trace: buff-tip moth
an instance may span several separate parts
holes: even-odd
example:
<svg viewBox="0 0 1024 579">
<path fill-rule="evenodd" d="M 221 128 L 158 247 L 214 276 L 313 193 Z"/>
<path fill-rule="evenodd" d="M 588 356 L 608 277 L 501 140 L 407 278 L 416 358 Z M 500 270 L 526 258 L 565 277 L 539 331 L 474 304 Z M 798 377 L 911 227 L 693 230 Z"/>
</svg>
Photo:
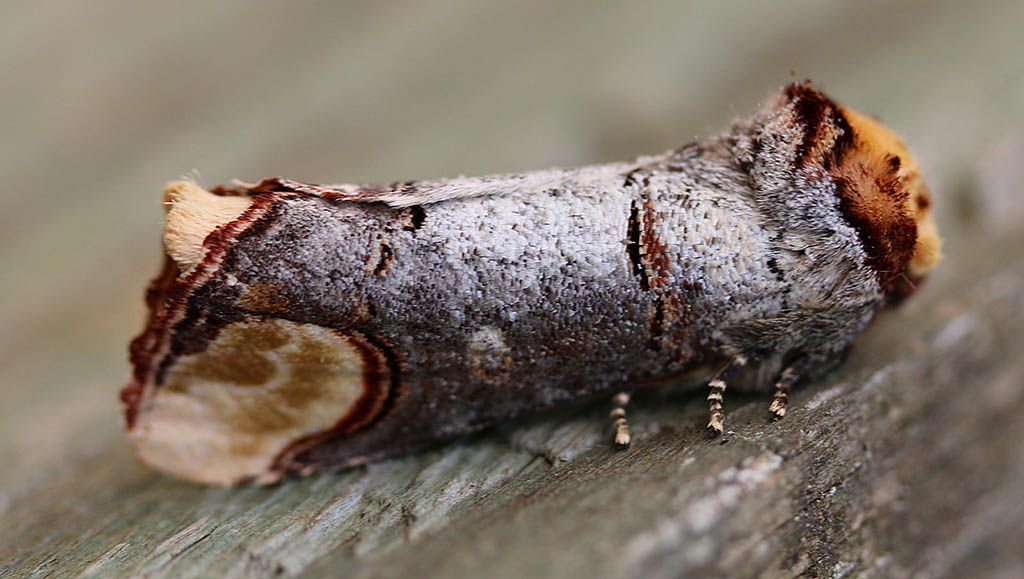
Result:
<svg viewBox="0 0 1024 579">
<path fill-rule="evenodd" d="M 143 462 L 183 478 L 212 483 L 271 482 L 287 475 L 342 468 L 425 447 L 524 413 L 602 395 L 612 395 L 616 446 L 628 446 L 627 388 L 702 365 L 720 364 L 709 381 L 710 433 L 722 433 L 725 386 L 756 374 L 774 376 L 770 415 L 783 417 L 791 385 L 832 368 L 879 310 L 909 294 L 940 257 L 940 241 L 929 211 L 930 198 L 915 160 L 892 132 L 803 83 L 788 86 L 758 113 L 737 121 L 723 134 L 658 155 L 622 163 L 494 176 L 368 185 L 308 185 L 281 178 L 206 190 L 189 181 L 166 187 L 165 267 L 148 289 L 149 322 L 130 348 L 134 373 L 122 392 L 128 432 Z"/>
</svg>

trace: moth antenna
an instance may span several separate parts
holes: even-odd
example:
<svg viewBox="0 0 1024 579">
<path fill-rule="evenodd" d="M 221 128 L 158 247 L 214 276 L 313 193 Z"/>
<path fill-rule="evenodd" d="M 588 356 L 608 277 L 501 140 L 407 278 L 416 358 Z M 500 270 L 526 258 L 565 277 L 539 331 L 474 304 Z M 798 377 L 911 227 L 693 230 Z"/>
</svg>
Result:
<svg viewBox="0 0 1024 579">
<path fill-rule="evenodd" d="M 911 277 L 907 275 L 906 271 L 901 271 L 897 277 L 902 277 L 905 282 L 910 286 L 913 291 L 916 291 L 918 288 Z"/>
</svg>

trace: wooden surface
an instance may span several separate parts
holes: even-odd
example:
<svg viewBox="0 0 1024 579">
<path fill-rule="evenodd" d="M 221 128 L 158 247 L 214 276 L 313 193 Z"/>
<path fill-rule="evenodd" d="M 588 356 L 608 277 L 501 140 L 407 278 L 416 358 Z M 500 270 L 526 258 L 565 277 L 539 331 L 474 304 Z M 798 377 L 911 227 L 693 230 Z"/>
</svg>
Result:
<svg viewBox="0 0 1024 579">
<path fill-rule="evenodd" d="M 0 116 L 0 270 L 4 284 L 0 323 L 0 574 L 7 576 L 490 576 L 1024 576 L 1024 358 L 1024 207 L 1018 190 L 1024 179 L 1024 5 L 1018 2 L 702 3 L 480 3 L 439 1 L 386 3 L 270 2 L 17 2 L 2 7 Z M 636 445 L 626 454 L 609 450 L 605 406 L 590 407 L 511 425 L 430 452 L 268 488 L 212 489 L 179 482 L 139 468 L 122 434 L 116 394 L 127 373 L 125 343 L 142 326 L 142 286 L 158 267 L 161 210 L 157 196 L 164 182 L 196 168 L 205 184 L 280 174 L 313 182 L 415 179 L 610 161 L 665 149 L 721 128 L 793 77 L 815 79 L 840 101 L 880 117 L 904 135 L 925 166 L 949 257 L 915 299 L 874 326 L 839 373 L 796 391 L 784 422 L 766 421 L 767 396 L 731 395 L 726 400 L 731 433 L 713 442 L 702 434 L 704 402 L 684 389 L 641 397 L 631 411 Z"/>
</svg>

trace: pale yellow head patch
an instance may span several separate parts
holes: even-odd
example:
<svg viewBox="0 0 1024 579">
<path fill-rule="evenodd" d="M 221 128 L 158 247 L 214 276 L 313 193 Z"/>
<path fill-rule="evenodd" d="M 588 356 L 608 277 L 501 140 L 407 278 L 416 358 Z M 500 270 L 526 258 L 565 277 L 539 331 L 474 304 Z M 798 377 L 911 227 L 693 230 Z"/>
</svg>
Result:
<svg viewBox="0 0 1024 579">
<path fill-rule="evenodd" d="M 329 429 L 345 417 L 364 393 L 366 364 L 360 349 L 328 328 L 280 320 L 238 322 L 225 327 L 205 351 L 178 359 L 168 370 L 163 383 L 141 407 L 135 427 L 129 432 L 144 463 L 184 478 L 207 483 L 231 484 L 250 476 L 267 483 L 277 475 L 269 471 L 275 458 L 294 440 Z"/>
<path fill-rule="evenodd" d="M 251 204 L 252 199 L 248 197 L 214 195 L 190 181 L 176 181 L 168 184 L 164 190 L 164 202 L 168 212 L 165 220 L 164 235 L 164 243 L 167 253 L 178 265 L 181 270 L 187 272 L 202 260 L 204 253 L 203 243 L 207 236 L 219 227 L 238 219 Z"/>
<path fill-rule="evenodd" d="M 941 259 L 942 242 L 930 210 L 931 204 L 930 193 L 922 177 L 917 159 L 909 152 L 904 142 L 894 133 L 876 120 L 845 107 L 839 107 L 858 137 L 858 144 L 866 149 L 859 154 L 880 159 L 890 155 L 900 158 L 900 166 L 896 175 L 908 192 L 907 207 L 917 226 L 917 237 L 912 258 L 908 267 L 908 274 L 912 277 L 920 277 L 926 274 L 936 266 Z"/>
</svg>

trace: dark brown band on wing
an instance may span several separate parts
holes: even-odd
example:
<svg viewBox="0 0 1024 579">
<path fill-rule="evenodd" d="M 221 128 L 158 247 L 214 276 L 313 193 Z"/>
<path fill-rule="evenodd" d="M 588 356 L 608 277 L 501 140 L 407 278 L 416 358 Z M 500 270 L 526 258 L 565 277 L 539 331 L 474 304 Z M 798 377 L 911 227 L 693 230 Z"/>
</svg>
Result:
<svg viewBox="0 0 1024 579">
<path fill-rule="evenodd" d="M 152 366 L 153 358 L 161 337 L 157 329 L 157 321 L 162 310 L 168 293 L 180 272 L 176 262 L 169 256 L 165 256 L 162 272 L 151 280 L 146 290 L 145 301 L 149 314 L 146 329 L 129 344 L 129 358 L 133 366 L 133 376 L 120 392 L 120 400 L 125 406 L 125 419 L 127 428 L 131 430 L 137 418 L 138 405 L 142 395 L 143 386 Z"/>
<path fill-rule="evenodd" d="M 642 259 L 641 236 L 641 223 L 639 217 L 639 209 L 635 200 L 631 203 L 627 226 L 627 239 L 626 250 L 633 274 L 638 278 L 641 290 L 645 291 L 649 291 L 649 283 Z"/>
<path fill-rule="evenodd" d="M 699 357 L 703 354 L 694 348 L 690 325 L 692 321 L 689 303 L 695 301 L 696 288 L 682 279 L 672 284 L 672 261 L 670 249 L 662 240 L 658 234 L 664 214 L 659 212 L 646 189 L 650 184 L 645 166 L 631 171 L 625 175 L 624 187 L 640 189 L 639 197 L 631 202 L 626 231 L 626 250 L 632 273 L 639 280 L 640 290 L 652 293 L 648 313 L 648 349 L 654 352 L 668 351 L 672 363 L 686 363 Z M 690 158 L 699 153 L 701 145 L 692 143 L 678 149 L 673 157 L 674 161 Z M 669 171 L 679 170 L 671 164 L 664 168 Z"/>
<path fill-rule="evenodd" d="M 661 340 L 667 324 L 674 318 L 674 312 L 666 311 L 668 305 L 665 301 L 672 296 L 666 296 L 666 289 L 669 282 L 671 261 L 667 247 L 661 240 L 658 234 L 658 225 L 663 216 L 656 211 L 650 198 L 643 198 L 640 232 L 640 246 L 641 260 L 650 288 L 655 294 L 650 313 L 650 332 L 649 347 L 656 351 L 661 350 Z"/>
<path fill-rule="evenodd" d="M 631 203 L 627 227 L 627 254 L 634 275 L 638 278 L 641 290 L 652 293 L 649 309 L 648 349 L 657 352 L 666 349 L 671 352 L 675 362 L 685 362 L 693 359 L 695 354 L 683 346 L 690 343 L 688 309 L 685 303 L 688 296 L 682 296 L 670 287 L 672 261 L 669 248 L 661 239 L 658 233 L 660 222 L 664 217 L 647 194 L 643 194 Z M 635 170 L 626 179 L 635 183 Z"/>
<path fill-rule="evenodd" d="M 402 390 L 401 364 L 392 348 L 380 337 L 353 331 L 335 332 L 358 350 L 363 361 L 364 388 L 363 394 L 343 417 L 330 429 L 296 439 L 280 452 L 272 463 L 271 472 L 284 474 L 301 472 L 302 468 L 311 461 L 304 456 L 309 450 L 329 440 L 335 440 L 372 427 L 389 414 Z"/>
</svg>

